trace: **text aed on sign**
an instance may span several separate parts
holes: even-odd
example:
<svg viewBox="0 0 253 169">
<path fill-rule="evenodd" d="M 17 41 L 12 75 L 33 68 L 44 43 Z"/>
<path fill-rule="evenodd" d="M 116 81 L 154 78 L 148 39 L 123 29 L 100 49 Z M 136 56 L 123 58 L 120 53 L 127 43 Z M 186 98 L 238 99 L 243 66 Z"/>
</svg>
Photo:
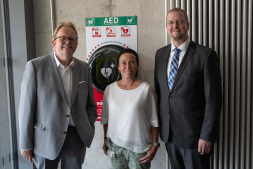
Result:
<svg viewBox="0 0 253 169">
<path fill-rule="evenodd" d="M 108 17 L 110 18 L 105 18 L 104 23 L 105 24 L 113 24 L 118 23 L 118 18 L 116 17 Z"/>
</svg>

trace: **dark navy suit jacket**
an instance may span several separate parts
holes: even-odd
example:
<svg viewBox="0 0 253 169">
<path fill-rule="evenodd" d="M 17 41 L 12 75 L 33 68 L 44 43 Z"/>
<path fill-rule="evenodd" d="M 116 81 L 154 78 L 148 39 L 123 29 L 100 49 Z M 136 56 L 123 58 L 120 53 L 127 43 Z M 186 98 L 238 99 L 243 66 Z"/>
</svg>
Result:
<svg viewBox="0 0 253 169">
<path fill-rule="evenodd" d="M 168 86 L 167 69 L 169 56 L 170 58 L 171 45 L 166 46 L 157 50 L 155 61 L 155 77 L 154 79 L 156 92 L 158 97 L 159 121 L 160 137 L 165 143 L 168 142 L 171 129 L 179 147 L 186 148 L 197 148 L 198 140 L 201 139 L 212 142 L 216 139 L 222 103 L 222 93 L 220 72 L 217 54 L 214 50 L 197 44 L 195 42 L 191 41 L 180 65 L 171 91 L 169 91 Z"/>
</svg>

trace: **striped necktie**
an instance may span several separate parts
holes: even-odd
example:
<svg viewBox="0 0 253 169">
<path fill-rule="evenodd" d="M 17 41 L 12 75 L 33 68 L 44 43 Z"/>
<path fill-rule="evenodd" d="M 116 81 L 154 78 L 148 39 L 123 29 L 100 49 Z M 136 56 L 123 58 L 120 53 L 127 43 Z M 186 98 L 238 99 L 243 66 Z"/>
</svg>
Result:
<svg viewBox="0 0 253 169">
<path fill-rule="evenodd" d="M 170 70 L 168 82 L 169 90 L 171 90 L 176 76 L 178 68 L 179 58 L 179 54 L 181 50 L 177 48 L 173 49 L 175 50 L 175 52 L 172 58 L 171 64 L 170 66 Z"/>
</svg>

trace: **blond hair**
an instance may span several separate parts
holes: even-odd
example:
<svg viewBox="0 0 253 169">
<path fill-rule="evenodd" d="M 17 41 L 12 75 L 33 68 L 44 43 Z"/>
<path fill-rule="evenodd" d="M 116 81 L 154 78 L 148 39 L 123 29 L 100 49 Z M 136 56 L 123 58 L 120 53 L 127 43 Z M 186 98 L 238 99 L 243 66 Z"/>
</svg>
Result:
<svg viewBox="0 0 253 169">
<path fill-rule="evenodd" d="M 171 9 L 170 11 L 168 11 L 167 16 L 168 16 L 169 13 L 172 12 L 182 12 L 184 16 L 184 17 L 188 23 L 189 21 L 188 20 L 188 16 L 185 10 L 184 10 L 180 8 L 175 8 Z M 166 18 L 166 23 L 167 21 L 167 17 Z"/>
<path fill-rule="evenodd" d="M 78 39 L 78 34 L 76 28 L 76 26 L 71 22 L 67 21 L 63 21 L 63 22 L 58 23 L 57 27 L 56 27 L 52 36 L 52 43 L 55 39 L 56 37 L 56 35 L 61 28 L 64 27 L 69 27 L 73 29 L 76 34 L 76 35 Z"/>
</svg>

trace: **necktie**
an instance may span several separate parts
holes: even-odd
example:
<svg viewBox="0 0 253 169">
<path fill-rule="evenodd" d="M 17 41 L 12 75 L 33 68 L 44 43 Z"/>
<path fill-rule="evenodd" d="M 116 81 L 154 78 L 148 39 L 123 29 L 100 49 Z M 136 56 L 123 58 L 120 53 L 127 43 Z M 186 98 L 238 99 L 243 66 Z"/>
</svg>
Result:
<svg viewBox="0 0 253 169">
<path fill-rule="evenodd" d="M 168 82 L 169 90 L 171 90 L 176 76 L 178 68 L 179 58 L 179 54 L 181 50 L 177 48 L 175 48 L 175 52 L 172 58 L 171 64 L 170 66 L 170 70 Z"/>
</svg>

